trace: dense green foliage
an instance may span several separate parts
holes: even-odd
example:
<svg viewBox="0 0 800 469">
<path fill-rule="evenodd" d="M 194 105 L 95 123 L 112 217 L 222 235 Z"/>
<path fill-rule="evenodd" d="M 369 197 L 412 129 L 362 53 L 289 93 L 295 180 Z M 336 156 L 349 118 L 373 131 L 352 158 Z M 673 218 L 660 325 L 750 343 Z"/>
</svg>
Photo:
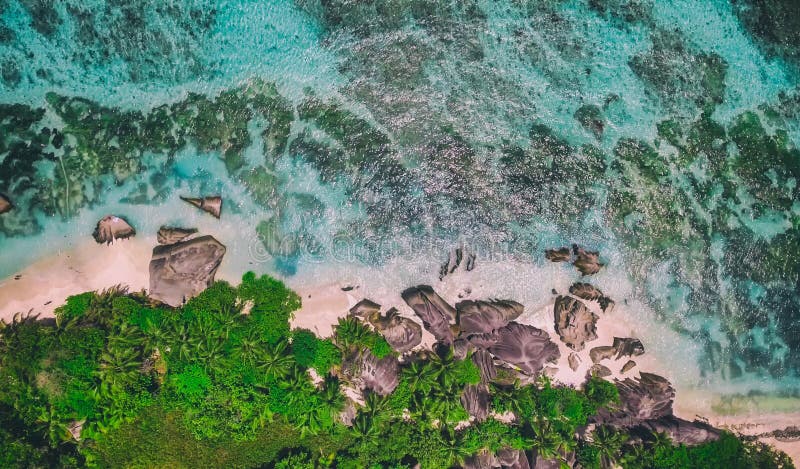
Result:
<svg viewBox="0 0 800 469">
<path fill-rule="evenodd" d="M 690 448 L 673 445 L 659 434 L 641 443 L 629 444 L 628 435 L 612 428 L 598 427 L 587 441 L 577 436 L 601 406 L 615 406 L 620 397 L 614 384 L 592 377 L 581 390 L 554 386 L 545 379 L 534 385 L 521 385 L 509 369 L 487 384 L 469 355 L 459 360 L 451 348 L 410 355 L 401 366 L 399 384 L 387 397 L 365 390 L 362 404 L 347 400 L 343 387 L 358 385 L 352 373 L 343 371 L 361 353 L 394 359 L 396 355 L 381 335 L 355 317 L 341 318 L 332 339 L 322 339 L 306 329 L 290 330 L 290 316 L 300 305 L 299 297 L 274 278 L 247 273 L 238 287 L 219 281 L 179 309 L 164 308 L 141 295 L 117 289 L 71 297 L 56 312 L 56 323 L 19 317 L 0 332 L 0 467 L 342 467 L 410 467 L 437 468 L 455 466 L 480 452 L 519 448 L 549 459 L 567 460 L 573 452 L 584 468 L 607 466 L 615 462 L 627 467 L 781 467 L 774 452 L 727 435 L 717 442 Z M 493 413 L 484 421 L 471 420 L 460 399 L 466 387 L 479 385 L 489 389 Z M 511 421 L 495 418 L 504 413 L 514 413 Z"/>
</svg>

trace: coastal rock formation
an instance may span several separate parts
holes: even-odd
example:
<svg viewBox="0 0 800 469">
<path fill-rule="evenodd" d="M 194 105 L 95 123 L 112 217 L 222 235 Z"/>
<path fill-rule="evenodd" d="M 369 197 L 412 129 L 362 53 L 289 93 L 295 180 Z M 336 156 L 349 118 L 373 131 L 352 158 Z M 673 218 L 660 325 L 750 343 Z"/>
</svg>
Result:
<svg viewBox="0 0 800 469">
<path fill-rule="evenodd" d="M 180 196 L 181 200 L 191 204 L 203 210 L 217 218 L 220 218 L 222 206 L 222 198 L 219 196 L 211 196 L 199 198 L 193 198 Z"/>
<path fill-rule="evenodd" d="M 500 467 L 498 459 L 496 455 L 490 451 L 483 449 L 476 454 L 465 459 L 462 465 L 463 469 L 496 469 Z"/>
<path fill-rule="evenodd" d="M 491 354 L 485 350 L 477 350 L 471 355 L 471 360 L 479 369 L 481 377 L 481 382 L 488 382 L 494 379 L 497 375 L 497 371 Z"/>
<path fill-rule="evenodd" d="M 194 228 L 181 228 L 177 227 L 161 226 L 157 233 L 157 241 L 159 244 L 166 245 L 173 244 L 183 240 L 188 237 L 198 232 L 198 230 Z"/>
<path fill-rule="evenodd" d="M 453 344 L 453 332 L 449 325 L 456 319 L 456 310 L 435 293 L 431 287 L 426 285 L 421 285 L 404 290 L 401 295 L 403 299 L 414 311 L 422 321 L 426 329 L 433 334 L 437 341 L 447 345 Z"/>
<path fill-rule="evenodd" d="M 596 287 L 590 284 L 581 282 L 578 282 L 569 287 L 570 294 L 587 301 L 596 301 L 599 303 L 601 310 L 605 313 L 610 312 L 613 308 L 615 304 L 613 300 L 605 295 Z"/>
<path fill-rule="evenodd" d="M 117 239 L 125 239 L 136 235 L 136 231 L 124 218 L 112 215 L 109 215 L 104 217 L 98 222 L 92 235 L 96 242 L 100 244 L 110 244 Z"/>
<path fill-rule="evenodd" d="M 639 425 L 631 429 L 631 433 L 637 434 L 643 430 L 653 434 L 662 433 L 666 433 L 675 444 L 696 445 L 711 441 L 718 439 L 721 433 L 720 431 L 703 422 L 697 421 L 688 421 L 671 415 L 643 422 Z"/>
<path fill-rule="evenodd" d="M 487 417 L 489 413 L 489 409 L 491 398 L 488 388 L 485 383 L 476 385 L 467 385 L 463 391 L 460 400 L 462 405 L 469 415 L 473 417 L 478 421 L 484 421 Z"/>
<path fill-rule="evenodd" d="M 149 267 L 150 281 L 149 296 L 171 306 L 179 306 L 190 298 L 197 295 L 213 283 L 215 274 L 226 251 L 225 246 L 220 243 L 212 236 L 203 236 L 169 245 L 160 245 L 155 247 Z"/>
<path fill-rule="evenodd" d="M 587 377 L 597 376 L 595 377 L 605 378 L 611 376 L 613 374 L 609 368 L 601 364 L 595 364 L 588 370 Z"/>
<path fill-rule="evenodd" d="M 398 360 L 391 354 L 379 359 L 367 350 L 362 353 L 360 357 L 359 376 L 363 387 L 372 391 L 382 396 L 387 396 L 396 388 L 399 382 L 399 374 L 400 372 Z"/>
<path fill-rule="evenodd" d="M 374 313 L 369 316 L 369 321 L 396 352 L 401 353 L 407 352 L 421 343 L 422 337 L 422 328 L 418 323 L 410 319 L 400 316 L 396 309 L 392 307 L 383 318 L 379 313 Z"/>
<path fill-rule="evenodd" d="M 523 305 L 514 301 L 507 300 L 483 301 L 478 301 L 466 300 L 456 304 L 456 309 L 458 317 L 458 323 L 460 330 L 464 333 L 487 333 L 504 326 L 521 315 L 524 309 Z"/>
<path fill-rule="evenodd" d="M 645 351 L 644 347 L 640 340 L 635 338 L 624 338 L 614 337 L 613 343 L 612 347 L 616 350 L 616 359 L 618 360 L 624 357 L 631 357 L 643 355 Z"/>
<path fill-rule="evenodd" d="M 447 261 L 440 267 L 439 280 L 442 280 L 445 276 L 454 272 L 462 265 L 465 271 L 470 271 L 474 269 L 476 256 L 465 248 L 460 247 L 453 249 L 449 252 Z"/>
<path fill-rule="evenodd" d="M 598 272 L 605 265 L 599 261 L 599 252 L 587 251 L 581 247 L 573 244 L 573 252 L 576 257 L 573 264 L 581 273 L 583 275 L 592 275 Z"/>
<path fill-rule="evenodd" d="M 567 346 L 576 351 L 582 351 L 585 345 L 585 342 L 597 339 L 596 330 L 596 323 L 599 317 L 592 312 L 579 300 L 565 296 L 558 296 L 555 302 L 554 309 L 555 329 L 561 339 Z"/>
<path fill-rule="evenodd" d="M 371 300 L 365 298 L 361 300 L 352 307 L 351 307 L 349 311 L 350 315 L 364 318 L 368 318 L 374 314 L 379 314 L 381 306 Z"/>
<path fill-rule="evenodd" d="M 571 258 L 571 253 L 570 248 L 566 247 L 555 249 L 549 249 L 545 250 L 545 255 L 546 259 L 552 262 L 568 262 Z"/>
<path fill-rule="evenodd" d="M 488 351 L 498 359 L 515 366 L 528 375 L 533 375 L 541 371 L 545 363 L 553 363 L 561 356 L 556 344 L 551 341 L 547 332 L 528 325 L 512 322 L 507 325 L 490 333 L 471 335 L 468 340 L 475 346 Z"/>
<path fill-rule="evenodd" d="M 1 193 L 0 194 L 0 214 L 3 214 L 13 209 L 13 205 L 8 197 Z"/>
<path fill-rule="evenodd" d="M 630 360 L 625 363 L 621 369 L 621 373 L 626 373 L 632 369 L 636 366 L 636 362 L 632 360 Z"/>
</svg>

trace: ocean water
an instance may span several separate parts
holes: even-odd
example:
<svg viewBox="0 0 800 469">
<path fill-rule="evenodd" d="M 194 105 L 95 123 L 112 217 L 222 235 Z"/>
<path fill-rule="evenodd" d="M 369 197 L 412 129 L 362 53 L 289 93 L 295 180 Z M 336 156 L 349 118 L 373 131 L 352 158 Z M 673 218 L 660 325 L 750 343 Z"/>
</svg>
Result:
<svg viewBox="0 0 800 469">
<path fill-rule="evenodd" d="M 800 39 L 792 22 L 800 13 L 793 0 L 745 1 L 566 0 L 444 1 L 175 1 L 159 6 L 140 1 L 36 2 L 4 0 L 0 6 L 0 190 L 16 204 L 15 210 L 0 216 L 0 276 L 7 277 L 36 260 L 88 239 L 96 220 L 109 212 L 126 217 L 142 235 L 151 235 L 163 224 L 196 226 L 228 245 L 224 272 L 264 271 L 298 284 L 331 281 L 359 284 L 364 291 L 381 297 L 417 283 L 434 282 L 451 246 L 466 243 L 479 254 L 474 294 L 518 299 L 532 311 L 552 300 L 551 287 L 563 290 L 580 276 L 569 267 L 546 264 L 543 249 L 575 243 L 600 251 L 607 268 L 591 280 L 622 305 L 650 351 L 671 365 L 670 375 L 680 386 L 723 395 L 797 397 L 800 387 L 800 196 Z M 224 194 L 224 216 L 217 222 L 179 201 L 179 195 Z"/>
</svg>

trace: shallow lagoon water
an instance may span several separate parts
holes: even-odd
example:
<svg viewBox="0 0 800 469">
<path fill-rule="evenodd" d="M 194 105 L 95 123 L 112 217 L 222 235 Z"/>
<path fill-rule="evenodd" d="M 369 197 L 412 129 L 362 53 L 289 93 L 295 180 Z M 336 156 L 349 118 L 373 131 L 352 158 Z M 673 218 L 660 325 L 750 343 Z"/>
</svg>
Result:
<svg viewBox="0 0 800 469">
<path fill-rule="evenodd" d="M 251 268 L 278 275 L 299 286 L 352 277 L 367 292 L 385 296 L 416 283 L 433 282 L 449 247 L 461 241 L 475 246 L 487 266 L 473 282 L 483 284 L 485 294 L 520 299 L 532 310 L 550 300 L 549 288 L 563 288 L 578 274 L 543 262 L 543 248 L 578 243 L 600 251 L 609 267 L 592 281 L 626 307 L 646 344 L 665 363 L 678 386 L 720 395 L 760 393 L 796 398 L 800 368 L 799 219 L 797 182 L 800 134 L 798 68 L 792 57 L 773 56 L 742 22 L 736 6 L 723 1 L 399 2 L 374 5 L 306 1 L 179 3 L 168 13 L 146 4 L 59 3 L 50 14 L 32 14 L 17 0 L 0 5 L 5 37 L 0 44 L 0 103 L 29 105 L 24 111 L 2 108 L 4 124 L 43 108 L 43 115 L 26 126 L 3 126 L 1 190 L 19 205 L 12 222 L 0 226 L 0 276 L 9 277 L 30 263 L 86 241 L 97 219 L 110 212 L 127 217 L 142 235 L 152 235 L 162 223 L 197 226 L 229 246 L 222 270 L 233 277 Z M 190 209 L 178 195 L 223 193 L 225 216 L 218 222 Z M 105 115 L 90 128 L 45 97 L 49 93 L 92 101 L 86 115 Z M 151 121 L 181 138 L 151 138 L 141 129 L 163 104 L 175 106 L 165 119 Z M 255 110 L 258 101 L 236 100 L 249 90 L 269 96 L 269 106 Z M 58 149 L 52 136 L 37 140 L 45 127 L 69 135 Z M 132 124 L 134 139 L 128 135 L 119 122 Z M 66 200 L 64 210 L 44 196 Z M 277 98 L 261 86 L 274 83 Z M 189 92 L 209 97 L 201 105 Z"/>
</svg>

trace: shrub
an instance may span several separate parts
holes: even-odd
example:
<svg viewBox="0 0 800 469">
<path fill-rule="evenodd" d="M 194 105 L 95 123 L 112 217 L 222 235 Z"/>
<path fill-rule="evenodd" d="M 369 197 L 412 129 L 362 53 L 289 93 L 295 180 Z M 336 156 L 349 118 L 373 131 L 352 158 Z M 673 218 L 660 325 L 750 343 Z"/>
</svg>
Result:
<svg viewBox="0 0 800 469">
<path fill-rule="evenodd" d="M 61 325 L 71 320 L 79 317 L 85 314 L 95 296 L 94 292 L 86 292 L 80 294 L 68 297 L 65 304 L 55 309 L 54 313 L 56 317 L 58 324 Z"/>
</svg>

